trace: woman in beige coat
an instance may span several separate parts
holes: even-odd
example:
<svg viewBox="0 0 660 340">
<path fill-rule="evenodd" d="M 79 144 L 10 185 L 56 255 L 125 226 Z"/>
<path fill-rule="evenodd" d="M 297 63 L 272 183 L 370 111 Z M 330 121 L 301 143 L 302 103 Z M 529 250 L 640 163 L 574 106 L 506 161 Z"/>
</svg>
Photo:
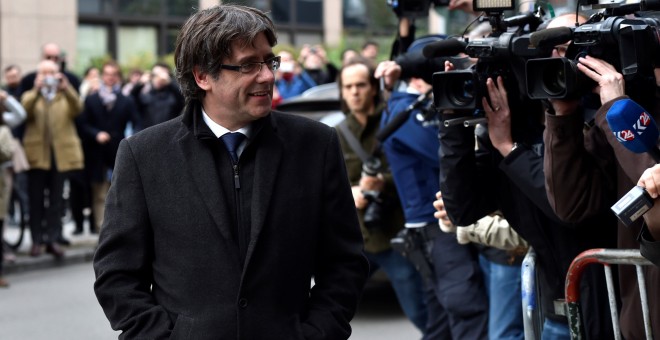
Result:
<svg viewBox="0 0 660 340">
<path fill-rule="evenodd" d="M 62 230 L 61 213 L 63 185 L 68 171 L 83 169 L 83 155 L 80 141 L 75 126 L 75 118 L 81 113 L 81 105 L 76 92 L 59 70 L 58 65 L 49 60 L 39 62 L 34 88 L 22 95 L 22 103 L 27 113 L 26 128 L 23 142 L 30 169 L 28 173 L 28 192 L 30 204 L 30 227 L 33 244 L 30 255 L 39 257 L 45 244 L 46 251 L 59 258 L 65 253 L 55 242 Z M 48 190 L 47 208 L 45 202 L 45 191 Z"/>
</svg>

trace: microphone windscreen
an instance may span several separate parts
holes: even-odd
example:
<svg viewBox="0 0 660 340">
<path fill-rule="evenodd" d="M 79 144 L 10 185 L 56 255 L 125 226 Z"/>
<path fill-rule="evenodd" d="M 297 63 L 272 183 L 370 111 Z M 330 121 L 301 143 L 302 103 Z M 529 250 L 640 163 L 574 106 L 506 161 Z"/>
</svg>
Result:
<svg viewBox="0 0 660 340">
<path fill-rule="evenodd" d="M 423 48 L 423 55 L 427 58 L 444 57 L 454 56 L 460 53 L 465 51 L 466 44 L 464 41 L 452 38 L 431 43 L 430 43 Z"/>
<path fill-rule="evenodd" d="M 568 27 L 557 27 L 555 28 L 550 28 L 533 32 L 530 36 L 530 41 L 533 46 L 538 47 L 552 47 L 563 44 L 571 40 L 573 35 L 573 30 Z"/>
<path fill-rule="evenodd" d="M 619 142 L 628 149 L 634 153 L 655 152 L 657 149 L 657 143 L 660 133 L 654 119 L 643 108 L 633 101 L 629 99 L 623 99 L 615 102 L 608 111 L 606 117 L 609 127 Z"/>
</svg>

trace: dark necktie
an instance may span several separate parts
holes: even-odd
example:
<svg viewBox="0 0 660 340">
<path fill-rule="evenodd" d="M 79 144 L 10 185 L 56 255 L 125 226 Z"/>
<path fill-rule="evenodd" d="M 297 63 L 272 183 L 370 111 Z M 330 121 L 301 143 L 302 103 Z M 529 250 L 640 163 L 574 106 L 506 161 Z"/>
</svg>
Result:
<svg viewBox="0 0 660 340">
<path fill-rule="evenodd" d="M 237 163 L 239 158 L 237 152 L 239 146 L 243 141 L 247 137 L 238 131 L 234 133 L 227 133 L 220 137 L 224 143 L 226 148 L 230 155 L 233 161 L 233 163 Z"/>
</svg>

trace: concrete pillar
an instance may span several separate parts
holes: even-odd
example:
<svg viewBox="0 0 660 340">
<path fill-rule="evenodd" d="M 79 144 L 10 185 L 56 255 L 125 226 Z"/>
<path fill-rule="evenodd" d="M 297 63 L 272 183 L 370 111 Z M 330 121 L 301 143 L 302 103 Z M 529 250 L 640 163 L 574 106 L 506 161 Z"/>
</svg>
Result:
<svg viewBox="0 0 660 340">
<path fill-rule="evenodd" d="M 60 0 L 56 1 L 40 0 L 0 0 L 0 70 L 10 64 L 18 64 L 24 73 L 34 70 L 41 57 L 41 47 L 44 43 L 53 42 L 58 44 L 66 55 L 67 64 L 72 65 L 76 62 L 77 39 L 77 0 Z"/>
<path fill-rule="evenodd" d="M 342 37 L 343 27 L 343 7 L 342 1 L 330 0 L 323 0 L 323 11 L 324 15 L 323 20 L 324 44 L 331 47 L 339 46 Z"/>
<path fill-rule="evenodd" d="M 199 9 L 205 9 L 222 3 L 222 0 L 199 0 Z"/>
</svg>

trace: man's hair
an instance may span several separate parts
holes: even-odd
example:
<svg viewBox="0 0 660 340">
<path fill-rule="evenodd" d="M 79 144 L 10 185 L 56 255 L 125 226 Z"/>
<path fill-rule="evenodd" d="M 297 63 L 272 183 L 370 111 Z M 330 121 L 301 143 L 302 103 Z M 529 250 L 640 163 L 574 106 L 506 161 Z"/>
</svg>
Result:
<svg viewBox="0 0 660 340">
<path fill-rule="evenodd" d="M 368 41 L 367 41 L 363 44 L 361 49 L 363 50 L 370 46 L 375 46 L 373 47 L 379 48 L 379 44 L 375 41 L 370 40 Z"/>
<path fill-rule="evenodd" d="M 381 103 L 381 93 L 380 89 L 379 80 L 374 76 L 375 72 L 375 67 L 371 61 L 361 56 L 359 56 L 350 59 L 341 69 L 337 78 L 338 87 L 339 87 L 340 102 L 341 110 L 346 113 L 350 112 L 349 108 L 342 96 L 341 91 L 343 87 L 342 76 L 344 70 L 349 67 L 356 65 L 363 65 L 367 67 L 368 71 L 369 83 L 372 88 L 376 89 L 376 94 L 374 97 L 374 105 L 377 106 Z"/>
<path fill-rule="evenodd" d="M 20 72 L 21 70 L 19 66 L 15 64 L 10 64 L 4 68 L 4 73 L 7 73 L 12 70 L 15 69 Z"/>
<path fill-rule="evenodd" d="M 177 39 L 175 50 L 176 75 L 187 104 L 192 100 L 200 100 L 205 96 L 205 91 L 198 87 L 195 81 L 193 70 L 210 75 L 214 80 L 218 80 L 221 62 L 232 55 L 232 45 L 236 40 L 242 44 L 239 48 L 253 44 L 259 34 L 264 32 L 271 47 L 277 43 L 274 24 L 263 12 L 253 8 L 236 5 L 218 5 L 198 12 L 192 15 L 183 26 Z"/>
<path fill-rule="evenodd" d="M 121 81 L 123 77 L 122 76 L 122 72 L 121 68 L 117 62 L 113 60 L 109 60 L 105 62 L 104 62 L 100 69 L 101 74 L 106 67 L 110 67 L 115 68 Z"/>
</svg>

